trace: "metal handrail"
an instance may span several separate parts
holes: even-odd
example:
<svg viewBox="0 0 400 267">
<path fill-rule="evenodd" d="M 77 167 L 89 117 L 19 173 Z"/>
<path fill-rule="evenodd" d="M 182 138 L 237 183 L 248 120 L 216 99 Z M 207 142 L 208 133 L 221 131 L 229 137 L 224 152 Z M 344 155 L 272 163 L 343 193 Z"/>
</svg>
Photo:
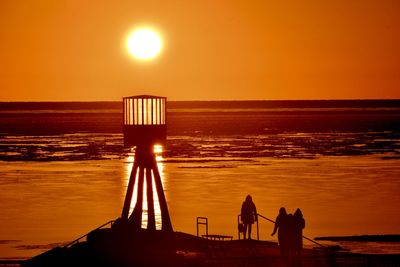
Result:
<svg viewBox="0 0 400 267">
<path fill-rule="evenodd" d="M 260 217 L 272 223 L 274 223 L 276 222 L 260 214 L 256 214 L 259 216 L 257 217 Z"/>
<path fill-rule="evenodd" d="M 303 235 L 302 237 L 307 240 L 315 244 L 316 244 L 321 247 L 325 247 L 325 246 L 307 237 Z M 260 217 L 272 223 L 274 223 L 276 222 L 260 214 L 256 214 Z"/>
<path fill-rule="evenodd" d="M 100 226 L 93 230 L 89 232 L 84 235 L 83 235 L 71 242 L 65 245 L 64 244 L 64 248 L 66 248 L 76 243 L 79 243 L 79 239 L 80 240 L 84 238 L 90 234 L 91 232 L 102 228 L 108 225 L 109 223 L 112 226 L 115 221 L 116 220 L 112 220 L 110 221 L 109 221 Z"/>
</svg>

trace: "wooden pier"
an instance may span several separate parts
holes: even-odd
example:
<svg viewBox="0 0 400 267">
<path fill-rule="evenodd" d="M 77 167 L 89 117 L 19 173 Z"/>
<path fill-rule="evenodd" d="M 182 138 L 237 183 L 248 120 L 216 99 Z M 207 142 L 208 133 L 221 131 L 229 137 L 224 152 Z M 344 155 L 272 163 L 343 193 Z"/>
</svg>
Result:
<svg viewBox="0 0 400 267">
<path fill-rule="evenodd" d="M 356 254 L 328 248 L 304 249 L 301 258 L 289 261 L 281 257 L 278 244 L 274 242 L 251 240 L 213 240 L 194 236 L 189 234 L 177 232 L 167 236 L 161 231 L 149 236 L 147 232 L 135 233 L 136 238 L 129 236 L 122 237 L 114 234 L 111 228 L 95 230 L 86 236 L 86 240 L 74 243 L 68 247 L 58 247 L 22 263 L 21 266 L 58 266 L 65 267 L 69 266 L 128 267 L 167 267 L 188 267 L 192 266 L 199 267 L 244 267 L 251 266 L 286 267 L 290 266 L 315 267 L 396 267 L 400 266 L 400 254 L 392 255 L 378 255 Z"/>
</svg>

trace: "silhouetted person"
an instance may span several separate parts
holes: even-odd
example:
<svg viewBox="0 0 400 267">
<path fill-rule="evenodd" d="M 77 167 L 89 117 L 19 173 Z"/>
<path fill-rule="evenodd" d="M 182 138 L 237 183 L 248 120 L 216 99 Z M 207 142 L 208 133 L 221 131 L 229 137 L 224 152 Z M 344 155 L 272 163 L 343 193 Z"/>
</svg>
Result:
<svg viewBox="0 0 400 267">
<path fill-rule="evenodd" d="M 278 215 L 275 222 L 275 226 L 272 234 L 270 235 L 273 236 L 278 230 L 278 239 L 280 250 L 281 256 L 285 258 L 288 257 L 289 247 L 289 228 L 288 216 L 286 211 L 284 207 L 281 207 Z"/>
<path fill-rule="evenodd" d="M 288 266 L 294 266 L 295 260 L 295 247 L 296 243 L 295 232 L 295 222 L 294 217 L 292 214 L 288 214 L 287 217 L 286 228 L 285 233 L 286 231 L 287 241 L 287 249 L 286 253 L 287 257 L 287 262 Z"/>
<path fill-rule="evenodd" d="M 257 222 L 257 214 L 256 207 L 250 195 L 247 195 L 247 196 L 241 207 L 241 220 L 244 226 L 244 239 L 246 239 L 246 232 L 248 228 L 248 239 L 251 239 L 251 233 L 252 225 L 256 220 Z"/>
<path fill-rule="evenodd" d="M 293 232 L 294 238 L 293 236 L 294 242 L 294 252 L 296 256 L 301 256 L 301 254 L 303 246 L 303 237 L 302 239 L 303 234 L 303 230 L 305 227 L 305 221 L 303 217 L 303 215 L 300 209 L 298 208 L 295 212 L 293 218 Z"/>
</svg>

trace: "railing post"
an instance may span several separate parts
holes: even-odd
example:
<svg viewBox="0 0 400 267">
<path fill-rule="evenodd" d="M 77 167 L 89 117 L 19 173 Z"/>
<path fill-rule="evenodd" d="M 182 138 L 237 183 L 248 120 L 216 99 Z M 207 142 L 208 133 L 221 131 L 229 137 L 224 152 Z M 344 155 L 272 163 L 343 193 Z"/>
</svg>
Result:
<svg viewBox="0 0 400 267">
<path fill-rule="evenodd" d="M 197 217 L 196 222 L 196 236 L 199 237 L 199 217 Z"/>
<path fill-rule="evenodd" d="M 257 239 L 259 242 L 259 221 L 257 217 Z"/>
<path fill-rule="evenodd" d="M 202 224 L 206 226 L 206 235 L 208 235 L 208 218 L 206 217 L 197 217 L 196 220 L 196 227 L 197 237 L 199 237 L 199 225 Z M 204 220 L 205 221 L 200 221 L 200 220 Z"/>
<path fill-rule="evenodd" d="M 237 218 L 238 227 L 237 225 L 238 231 L 238 240 L 240 240 L 240 231 L 239 226 L 241 222 L 240 223 L 240 219 L 241 215 L 239 214 Z"/>
</svg>

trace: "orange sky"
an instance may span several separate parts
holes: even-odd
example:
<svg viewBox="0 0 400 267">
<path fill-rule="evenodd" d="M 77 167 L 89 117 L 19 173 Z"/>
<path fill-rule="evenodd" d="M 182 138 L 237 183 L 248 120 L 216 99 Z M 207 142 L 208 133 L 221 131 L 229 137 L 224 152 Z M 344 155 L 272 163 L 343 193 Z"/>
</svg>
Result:
<svg viewBox="0 0 400 267">
<path fill-rule="evenodd" d="M 400 0 L 301 1 L 224 1 L 220 0 L 142 1 L 125 0 L 121 1 L 45 0 L 0 0 L 0 101 L 71 101 L 120 100 L 122 96 L 147 93 L 166 96 L 173 100 L 266 99 L 329 99 L 400 98 Z M 139 24 L 150 24 L 163 33 L 165 48 L 161 56 L 150 62 L 139 62 L 128 56 L 124 44 L 126 33 Z"/>
</svg>

